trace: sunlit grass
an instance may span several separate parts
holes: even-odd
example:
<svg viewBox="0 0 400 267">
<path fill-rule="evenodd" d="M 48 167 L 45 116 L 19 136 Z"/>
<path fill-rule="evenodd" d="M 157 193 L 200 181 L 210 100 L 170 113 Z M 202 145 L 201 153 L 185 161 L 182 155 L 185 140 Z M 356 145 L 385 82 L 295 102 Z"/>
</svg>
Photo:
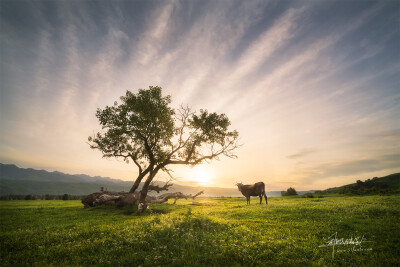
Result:
<svg viewBox="0 0 400 267">
<path fill-rule="evenodd" d="M 400 264 L 400 238 L 398 222 L 400 218 L 400 198 L 396 196 L 367 196 L 358 197 L 301 198 L 297 197 L 269 198 L 269 206 L 256 204 L 247 206 L 245 199 L 215 199 L 179 200 L 176 205 L 168 204 L 152 204 L 150 210 L 140 216 L 136 215 L 134 208 L 117 209 L 113 207 L 100 207 L 84 209 L 79 201 L 0 201 L 1 231 L 1 265 L 38 265 L 146 265 L 150 266 L 165 265 L 187 265 L 191 266 L 228 265 L 284 266 L 293 265 L 368 265 L 391 266 Z M 336 231 L 339 237 L 347 238 L 364 236 L 365 240 L 374 242 L 364 244 L 373 250 L 357 252 L 336 253 L 333 259 L 331 247 L 319 247 Z"/>
</svg>

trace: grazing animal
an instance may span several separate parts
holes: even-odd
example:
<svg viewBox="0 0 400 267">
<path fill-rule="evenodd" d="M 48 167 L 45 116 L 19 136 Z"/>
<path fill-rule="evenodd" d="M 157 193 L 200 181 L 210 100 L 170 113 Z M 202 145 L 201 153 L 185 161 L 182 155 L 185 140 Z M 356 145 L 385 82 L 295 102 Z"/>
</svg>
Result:
<svg viewBox="0 0 400 267">
<path fill-rule="evenodd" d="M 238 183 L 235 185 L 237 185 L 240 192 L 245 196 L 247 200 L 247 204 L 250 204 L 250 196 L 259 196 L 260 200 L 260 204 L 262 204 L 262 196 L 266 197 L 265 198 L 266 204 L 268 204 L 267 201 L 267 197 L 265 191 L 265 184 L 262 182 L 258 182 L 252 185 L 243 185 L 242 183 Z"/>
</svg>

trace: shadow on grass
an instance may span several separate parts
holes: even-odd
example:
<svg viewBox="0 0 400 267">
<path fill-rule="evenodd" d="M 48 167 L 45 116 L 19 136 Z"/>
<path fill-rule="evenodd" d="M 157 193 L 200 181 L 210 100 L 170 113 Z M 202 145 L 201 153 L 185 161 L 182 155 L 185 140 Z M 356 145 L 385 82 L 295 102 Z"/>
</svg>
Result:
<svg viewBox="0 0 400 267">
<path fill-rule="evenodd" d="M 150 213 L 157 214 L 166 214 L 170 213 L 170 211 L 162 210 L 155 209 L 151 209 Z"/>
</svg>

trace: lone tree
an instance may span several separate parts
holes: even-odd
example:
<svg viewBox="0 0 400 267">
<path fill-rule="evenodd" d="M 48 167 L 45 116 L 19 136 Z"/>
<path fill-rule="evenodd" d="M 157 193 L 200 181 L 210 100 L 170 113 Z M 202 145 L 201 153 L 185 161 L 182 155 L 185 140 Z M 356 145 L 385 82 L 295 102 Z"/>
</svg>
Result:
<svg viewBox="0 0 400 267">
<path fill-rule="evenodd" d="M 102 131 L 88 138 L 91 149 L 100 149 L 104 157 L 109 157 L 123 158 L 127 163 L 131 161 L 138 167 L 138 175 L 129 193 L 134 194 L 142 180 L 145 180 L 140 196 L 138 204 L 146 207 L 146 197 L 152 180 L 160 170 L 171 176 L 170 166 L 179 164 L 192 166 L 217 159 L 222 155 L 232 158 L 236 158 L 234 151 L 238 146 L 238 133 L 235 129 L 231 132 L 228 128 L 231 123 L 225 114 L 210 113 L 206 110 L 202 110 L 198 113 L 191 111 L 189 107 L 182 106 L 176 110 L 170 107 L 171 101 L 171 96 L 162 96 L 162 88 L 157 86 L 150 86 L 149 89 L 139 89 L 137 94 L 127 91 L 125 95 L 120 97 L 121 103 L 114 102 L 114 106 L 107 106 L 103 109 L 98 109 L 96 115 L 102 127 Z"/>
<path fill-rule="evenodd" d="M 284 196 L 289 196 L 298 195 L 297 191 L 293 188 L 291 186 L 290 189 L 289 187 L 285 193 L 285 191 L 281 191 L 281 195 Z"/>
</svg>

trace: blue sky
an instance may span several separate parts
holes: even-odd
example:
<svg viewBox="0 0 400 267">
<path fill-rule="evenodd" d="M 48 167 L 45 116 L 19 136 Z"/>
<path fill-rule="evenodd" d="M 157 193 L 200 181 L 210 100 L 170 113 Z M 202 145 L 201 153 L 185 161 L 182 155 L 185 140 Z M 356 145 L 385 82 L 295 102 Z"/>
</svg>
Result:
<svg viewBox="0 0 400 267">
<path fill-rule="evenodd" d="M 179 166 L 174 172 L 180 181 L 196 180 L 203 173 L 212 185 L 232 187 L 236 181 L 249 182 L 263 180 L 272 191 L 293 186 L 297 189 L 320 189 L 400 171 L 400 59 L 400 1 L 26 1 L 4 1 L 0 3 L 1 37 L 1 117 L 0 162 L 14 163 L 20 166 L 104 176 L 132 180 L 136 175 L 135 167 L 119 161 L 101 158 L 101 152 L 88 149 L 87 137 L 100 129 L 95 117 L 95 110 L 111 104 L 127 91 L 157 85 L 163 87 L 164 93 L 172 96 L 174 107 L 185 103 L 197 110 L 202 108 L 227 114 L 240 134 L 243 146 L 237 151 L 238 159 L 225 159 L 192 169 Z"/>
</svg>

